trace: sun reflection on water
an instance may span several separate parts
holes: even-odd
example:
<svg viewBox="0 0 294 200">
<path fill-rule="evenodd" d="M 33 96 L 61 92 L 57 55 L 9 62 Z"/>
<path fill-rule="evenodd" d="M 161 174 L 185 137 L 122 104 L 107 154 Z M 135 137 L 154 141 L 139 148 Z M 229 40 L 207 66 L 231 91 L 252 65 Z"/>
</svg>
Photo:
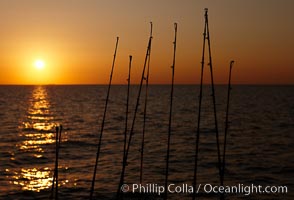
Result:
<svg viewBox="0 0 294 200">
<path fill-rule="evenodd" d="M 41 169 L 33 168 L 31 169 L 21 169 L 21 172 L 16 174 L 14 177 L 15 180 L 13 182 L 14 184 L 22 186 L 22 189 L 25 190 L 29 190 L 39 192 L 44 189 L 47 189 L 51 187 L 52 183 L 52 179 L 50 176 L 51 170 L 48 168 Z"/>
<path fill-rule="evenodd" d="M 50 110 L 50 104 L 46 88 L 39 86 L 34 89 L 32 97 L 30 100 L 30 106 L 27 113 L 26 119 L 21 124 L 19 128 L 20 130 L 20 137 L 24 138 L 22 142 L 16 145 L 18 147 L 20 156 L 25 157 L 26 161 L 17 172 L 14 172 L 12 184 L 21 186 L 22 190 L 27 190 L 39 192 L 44 189 L 47 189 L 51 187 L 53 178 L 54 152 L 52 149 L 55 143 L 55 124 L 53 115 Z M 51 151 L 51 155 L 48 155 L 48 150 Z M 64 183 L 67 181 L 62 181 L 59 183 Z"/>
</svg>

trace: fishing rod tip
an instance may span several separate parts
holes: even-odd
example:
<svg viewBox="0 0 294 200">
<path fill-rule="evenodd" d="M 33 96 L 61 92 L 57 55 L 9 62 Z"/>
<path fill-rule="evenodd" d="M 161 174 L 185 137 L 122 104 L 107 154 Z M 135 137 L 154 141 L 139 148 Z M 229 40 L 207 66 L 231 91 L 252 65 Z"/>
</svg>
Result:
<svg viewBox="0 0 294 200">
<path fill-rule="evenodd" d="M 151 30 L 150 31 L 150 36 L 152 39 L 153 26 L 152 20 L 150 23 Z"/>
<path fill-rule="evenodd" d="M 205 13 L 206 18 L 208 15 L 208 8 L 206 8 L 204 9 Z"/>
</svg>

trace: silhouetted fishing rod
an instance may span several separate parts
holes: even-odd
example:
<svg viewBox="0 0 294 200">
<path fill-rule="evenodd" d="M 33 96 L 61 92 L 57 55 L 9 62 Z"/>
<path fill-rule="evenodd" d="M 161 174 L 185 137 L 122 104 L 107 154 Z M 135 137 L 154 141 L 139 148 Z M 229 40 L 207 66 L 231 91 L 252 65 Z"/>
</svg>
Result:
<svg viewBox="0 0 294 200">
<path fill-rule="evenodd" d="M 56 177 L 57 171 L 56 173 L 57 167 L 56 169 L 57 163 L 57 156 L 58 152 L 57 154 L 58 144 L 58 137 L 59 129 L 57 125 L 56 127 L 55 130 L 56 128 L 55 143 L 56 141 L 55 154 L 56 154 L 55 157 L 55 163 L 53 177 L 51 192 L 50 200 L 51 199 L 53 198 L 55 185 Z"/>
<path fill-rule="evenodd" d="M 169 122 L 168 129 L 167 148 L 166 164 L 165 183 L 165 190 L 164 199 L 167 199 L 168 191 L 168 184 L 169 166 L 170 148 L 171 132 L 172 114 L 173 101 L 174 87 L 174 81 L 175 67 L 176 51 L 177 33 L 177 23 L 174 23 L 174 30 L 175 32 L 173 46 L 174 46 L 173 57 L 173 63 L 171 67 L 172 69 L 172 73 L 171 88 L 170 99 Z"/>
<path fill-rule="evenodd" d="M 53 197 L 54 189 L 55 188 L 55 199 L 58 199 L 58 164 L 59 150 L 61 141 L 62 125 L 56 127 L 56 150 L 55 167 L 53 177 L 53 179 L 51 193 L 50 199 L 54 198 Z M 56 182 L 56 186 L 55 187 L 55 182 Z"/>
<path fill-rule="evenodd" d="M 125 170 L 127 163 L 128 156 L 129 150 L 134 132 L 134 129 L 136 118 L 137 113 L 140 101 L 142 86 L 145 74 L 145 71 L 148 59 L 150 53 L 150 49 L 152 40 L 152 35 L 151 37 L 150 35 L 149 40 L 146 53 L 144 64 L 141 77 L 137 99 L 134 113 L 133 117 L 132 126 L 131 126 L 129 138 L 127 146 L 123 163 L 119 185 L 117 192 L 117 198 L 119 198 L 121 193 L 121 187 L 123 186 L 124 180 Z"/>
<path fill-rule="evenodd" d="M 127 98 L 126 105 L 125 122 L 125 126 L 124 139 L 123 156 L 123 162 L 124 160 L 124 159 L 126 151 L 127 136 L 128 126 L 128 121 L 129 105 L 129 95 L 130 87 L 131 75 L 130 77 L 131 71 L 132 57 L 130 54 L 129 59 L 129 63 L 128 76 L 127 80 L 128 84 L 127 89 Z"/>
<path fill-rule="evenodd" d="M 229 125 L 228 117 L 229 115 L 229 108 L 230 100 L 231 86 L 231 73 L 234 62 L 233 59 L 230 63 L 229 76 L 228 84 L 227 99 L 226 113 L 225 122 L 224 142 L 223 153 L 222 167 L 221 180 L 221 184 L 222 186 L 224 181 L 225 165 L 226 147 L 227 143 L 227 136 Z"/>
<path fill-rule="evenodd" d="M 125 127 L 124 138 L 123 155 L 122 167 L 124 167 L 125 164 L 126 166 L 126 163 L 124 163 L 125 159 L 126 151 L 127 140 L 128 124 L 129 105 L 129 96 L 131 76 L 131 67 L 132 61 L 132 57 L 130 54 L 129 59 L 129 63 L 128 76 L 127 80 L 128 84 L 127 89 L 127 96 L 126 105 L 125 122 Z"/>
<path fill-rule="evenodd" d="M 221 180 L 221 159 L 220 150 L 219 137 L 218 126 L 217 117 L 216 102 L 215 91 L 213 73 L 213 69 L 211 51 L 210 38 L 208 22 L 208 13 L 207 15 L 208 10 L 206 7 L 205 12 L 205 18 L 207 29 L 207 37 L 209 56 L 209 62 L 208 64 L 210 67 L 211 83 L 212 95 L 214 114 L 215 129 L 216 135 L 217 148 L 218 164 L 220 178 Z"/>
<path fill-rule="evenodd" d="M 194 168 L 193 187 L 194 188 L 193 193 L 193 200 L 195 200 L 196 196 L 196 191 L 197 185 L 196 187 L 197 182 L 197 178 L 198 162 L 199 143 L 200 135 L 200 129 L 201 111 L 202 104 L 203 88 L 203 73 L 204 69 L 205 53 L 206 36 L 207 28 L 206 23 L 205 23 L 203 35 L 203 44 L 202 53 L 201 68 L 200 87 L 199 97 L 198 110 L 197 130 L 196 136 L 195 155 Z"/>
<path fill-rule="evenodd" d="M 112 65 L 110 76 L 107 93 L 105 104 L 104 112 L 102 122 L 100 134 L 98 144 L 96 158 L 94 170 L 92 182 L 90 194 L 90 199 L 92 199 L 95 185 L 96 174 L 98 162 L 99 160 L 100 150 L 101 146 L 102 138 L 104 127 L 106 115 L 107 110 L 108 102 L 110 91 L 112 79 L 114 68 L 116 56 L 117 49 L 118 45 L 119 37 L 115 38 L 117 39 L 116 42 L 114 55 Z"/>
<path fill-rule="evenodd" d="M 147 65 L 147 73 L 145 78 L 146 82 L 145 87 L 145 102 L 144 106 L 143 121 L 142 141 L 141 144 L 141 155 L 140 172 L 140 183 L 142 183 L 143 170 L 144 152 L 145 137 L 146 123 L 147 108 L 148 94 L 149 79 L 150 63 L 151 48 L 151 44 L 150 43 L 149 52 L 149 53 Z M 151 38 L 152 36 L 152 22 L 150 22 L 151 27 L 150 36 Z"/>
</svg>

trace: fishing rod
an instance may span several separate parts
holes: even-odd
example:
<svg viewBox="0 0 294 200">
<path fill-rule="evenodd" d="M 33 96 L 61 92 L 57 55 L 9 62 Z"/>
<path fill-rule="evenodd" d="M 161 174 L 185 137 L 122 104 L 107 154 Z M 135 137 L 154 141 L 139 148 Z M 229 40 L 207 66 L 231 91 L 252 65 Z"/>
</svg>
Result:
<svg viewBox="0 0 294 200">
<path fill-rule="evenodd" d="M 53 177 L 52 187 L 51 190 L 51 194 L 50 199 L 54 198 L 53 197 L 54 189 L 55 187 L 55 199 L 58 199 L 58 164 L 59 150 L 61 141 L 62 125 L 56 127 L 56 150 L 55 167 Z M 55 185 L 55 181 L 56 183 L 56 188 Z"/>
<path fill-rule="evenodd" d="M 121 193 L 121 187 L 123 186 L 124 180 L 125 170 L 127 163 L 128 156 L 129 150 L 133 135 L 134 135 L 134 129 L 136 118 L 137 113 L 139 106 L 140 99 L 143 82 L 146 68 L 148 58 L 150 53 L 150 49 L 152 40 L 152 36 L 150 36 L 149 39 L 146 53 L 145 57 L 144 66 L 143 66 L 141 78 L 139 88 L 136 104 L 131 127 L 130 132 L 128 143 L 127 145 L 123 163 L 120 180 L 119 185 L 117 192 L 117 198 L 119 198 Z"/>
<path fill-rule="evenodd" d="M 118 36 L 116 39 L 116 42 L 114 54 L 111 71 L 110 76 L 107 93 L 105 104 L 104 112 L 102 122 L 100 134 L 98 144 L 96 156 L 95 166 L 94 169 L 93 176 L 90 193 L 90 200 L 92 200 L 93 196 L 94 189 L 95 185 L 95 181 L 96 177 L 97 167 L 99 159 L 100 151 L 102 140 L 102 138 L 104 127 L 106 115 L 107 110 L 108 102 L 110 91 L 112 79 L 114 68 L 116 56 L 118 44 L 119 38 Z"/>
<path fill-rule="evenodd" d="M 224 142 L 223 153 L 222 167 L 221 180 L 221 185 L 223 186 L 224 179 L 225 167 L 225 158 L 226 154 L 227 138 L 228 131 L 229 125 L 228 117 L 229 115 L 229 108 L 230 100 L 231 86 L 231 73 L 234 62 L 233 59 L 230 63 L 229 76 L 228 84 L 227 99 L 226 113 L 225 122 Z"/>
<path fill-rule="evenodd" d="M 130 54 L 129 59 L 129 66 L 127 82 L 128 82 L 127 91 L 126 109 L 125 118 L 125 123 L 124 140 L 123 153 L 123 157 L 122 166 L 123 166 L 127 163 L 124 163 L 125 159 L 126 150 L 127 140 L 128 122 L 129 106 L 129 95 L 130 87 L 131 75 L 130 77 L 131 71 L 132 57 Z"/>
<path fill-rule="evenodd" d="M 129 106 L 129 95 L 130 87 L 131 75 L 130 77 L 131 72 L 132 56 L 131 54 L 129 57 L 129 63 L 128 76 L 127 80 L 128 84 L 127 89 L 127 93 L 126 108 L 125 119 L 125 123 L 124 140 L 123 155 L 122 168 L 125 165 L 127 164 L 125 162 L 124 164 L 126 152 L 127 139 L 128 123 Z"/>
<path fill-rule="evenodd" d="M 145 136 L 145 130 L 147 110 L 148 92 L 149 80 L 150 62 L 151 48 L 151 44 L 150 44 L 148 60 L 147 65 L 147 73 L 145 78 L 146 82 L 145 89 L 145 102 L 144 106 L 143 121 L 142 141 L 141 144 L 141 155 L 140 172 L 140 184 L 142 183 L 143 169 L 144 152 Z M 151 38 L 152 36 L 152 22 L 150 22 L 151 27 L 150 36 Z"/>
<path fill-rule="evenodd" d="M 201 111 L 202 104 L 203 88 L 203 75 L 204 69 L 205 53 L 206 39 L 207 29 L 206 22 L 204 26 L 203 39 L 202 55 L 201 64 L 201 68 L 200 87 L 199 94 L 198 113 L 197 127 L 196 138 L 195 153 L 194 168 L 193 187 L 194 188 L 193 193 L 193 200 L 195 200 L 196 196 L 196 189 L 197 179 L 198 161 L 199 146 L 200 134 L 200 129 Z"/>
<path fill-rule="evenodd" d="M 171 88 L 170 99 L 170 106 L 169 121 L 168 132 L 167 151 L 166 164 L 165 183 L 165 190 L 164 199 L 166 200 L 168 195 L 168 190 L 167 192 L 168 184 L 169 166 L 170 148 L 171 131 L 172 115 L 173 99 L 174 87 L 174 83 L 175 65 L 176 51 L 177 33 L 177 23 L 174 23 L 174 30 L 175 32 L 173 45 L 174 45 L 173 57 L 172 72 Z"/>
<path fill-rule="evenodd" d="M 55 185 L 56 178 L 56 174 L 57 158 L 57 150 L 58 146 L 57 148 L 58 138 L 58 133 L 59 131 L 57 125 L 56 127 L 56 136 L 55 140 L 56 144 L 55 151 L 56 155 L 55 156 L 55 162 L 54 171 L 52 185 L 50 199 L 54 198 L 53 197 Z"/>
<path fill-rule="evenodd" d="M 132 55 L 130 55 L 129 58 L 129 66 L 127 82 L 128 82 L 127 91 L 126 109 L 125 118 L 125 124 L 124 139 L 123 156 L 123 162 L 124 160 L 126 149 L 127 137 L 128 125 L 128 121 L 129 105 L 129 95 L 130 87 L 131 75 L 130 77 L 131 69 L 132 59 Z"/>
<path fill-rule="evenodd" d="M 217 150 L 218 164 L 220 179 L 221 181 L 221 159 L 220 150 L 219 137 L 218 124 L 217 117 L 216 102 L 215 91 L 213 73 L 213 69 L 211 51 L 210 38 L 208 22 L 208 10 L 206 7 L 205 12 L 205 20 L 207 28 L 207 38 L 208 46 L 209 58 L 209 62 L 208 64 L 210 68 L 211 82 L 212 95 L 213 105 L 214 114 L 215 130 L 216 136 Z"/>
</svg>

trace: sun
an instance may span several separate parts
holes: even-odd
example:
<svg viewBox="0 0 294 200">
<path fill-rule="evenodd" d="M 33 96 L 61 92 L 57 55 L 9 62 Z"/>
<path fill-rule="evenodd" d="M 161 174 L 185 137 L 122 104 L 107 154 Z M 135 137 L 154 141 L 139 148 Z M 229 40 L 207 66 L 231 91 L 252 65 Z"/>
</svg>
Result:
<svg viewBox="0 0 294 200">
<path fill-rule="evenodd" d="M 39 70 L 40 70 L 44 69 L 45 65 L 45 62 L 43 60 L 39 59 L 35 61 L 34 64 L 35 68 Z"/>
</svg>

